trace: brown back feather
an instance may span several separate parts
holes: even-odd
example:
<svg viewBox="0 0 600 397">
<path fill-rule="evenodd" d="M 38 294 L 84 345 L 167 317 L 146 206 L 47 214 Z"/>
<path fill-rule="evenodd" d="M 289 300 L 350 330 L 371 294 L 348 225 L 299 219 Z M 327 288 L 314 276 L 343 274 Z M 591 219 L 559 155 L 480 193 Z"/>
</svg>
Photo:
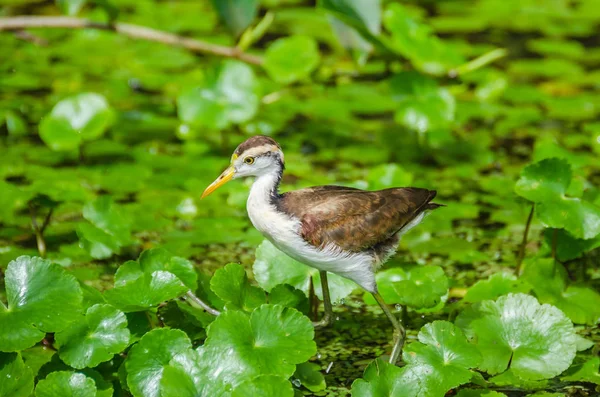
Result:
<svg viewBox="0 0 600 397">
<path fill-rule="evenodd" d="M 301 222 L 301 235 L 310 244 L 319 247 L 332 242 L 347 251 L 358 252 L 371 248 L 387 241 L 423 211 L 437 208 L 438 205 L 430 202 L 436 195 L 435 191 L 417 188 L 394 188 L 371 192 L 352 188 L 336 186 L 322 186 L 285 193 L 278 201 L 279 209 L 292 216 L 299 218 Z"/>
</svg>

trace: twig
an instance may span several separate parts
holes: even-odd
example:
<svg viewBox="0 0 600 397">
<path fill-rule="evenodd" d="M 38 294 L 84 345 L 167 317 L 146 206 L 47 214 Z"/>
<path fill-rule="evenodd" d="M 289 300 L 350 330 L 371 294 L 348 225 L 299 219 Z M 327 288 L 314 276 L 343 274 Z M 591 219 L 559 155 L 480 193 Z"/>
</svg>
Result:
<svg viewBox="0 0 600 397">
<path fill-rule="evenodd" d="M 0 18 L 0 30 L 19 30 L 31 28 L 48 28 L 81 29 L 87 28 L 112 31 L 133 38 L 141 39 L 181 47 L 193 52 L 210 54 L 228 58 L 235 58 L 251 64 L 262 65 L 262 58 L 258 56 L 246 53 L 235 47 L 231 47 L 223 46 L 195 39 L 189 38 L 142 26 L 124 23 L 107 24 L 93 21 L 82 18 L 61 16 L 15 16 Z"/>
<path fill-rule="evenodd" d="M 522 242 L 520 246 L 517 261 L 517 265 L 515 271 L 517 277 L 520 273 L 521 267 L 525 254 L 525 248 L 527 243 L 530 226 L 533 217 L 535 206 L 533 203 L 526 223 L 525 230 L 523 236 Z"/>
<path fill-rule="evenodd" d="M 217 316 L 221 313 L 219 311 L 211 307 L 199 298 L 198 298 L 191 290 L 186 293 L 185 297 L 187 301 L 194 305 L 198 306 L 210 314 L 215 315 L 213 316 Z"/>
<path fill-rule="evenodd" d="M 501 58 L 505 57 L 508 53 L 506 49 L 497 48 L 482 55 L 464 64 L 459 66 L 448 73 L 450 77 L 454 77 L 468 73 L 481 68 Z"/>
</svg>

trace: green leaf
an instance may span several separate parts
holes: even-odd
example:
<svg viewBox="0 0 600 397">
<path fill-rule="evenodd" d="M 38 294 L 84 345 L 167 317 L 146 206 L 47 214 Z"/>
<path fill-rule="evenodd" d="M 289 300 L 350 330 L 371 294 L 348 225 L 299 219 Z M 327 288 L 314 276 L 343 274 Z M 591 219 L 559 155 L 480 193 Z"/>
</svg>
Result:
<svg viewBox="0 0 600 397">
<path fill-rule="evenodd" d="M 540 302 L 552 304 L 562 310 L 574 323 L 594 325 L 600 320 L 600 294 L 596 291 L 589 287 L 581 285 L 571 285 L 566 270 L 563 265 L 555 261 L 551 258 L 544 259 L 540 258 L 525 261 L 521 278 L 533 286 L 534 291 Z"/>
<path fill-rule="evenodd" d="M 516 193 L 525 198 L 538 204 L 536 210 L 538 217 L 547 227 L 565 229 L 576 238 L 591 239 L 600 234 L 600 207 L 579 198 L 573 198 L 565 196 L 571 182 L 572 173 L 570 164 L 566 160 L 557 158 L 549 158 L 530 165 L 523 169 L 521 176 L 515 187 Z"/>
<path fill-rule="evenodd" d="M 280 284 L 288 284 L 302 291 L 307 295 L 309 290 L 311 279 L 317 296 L 322 299 L 321 283 L 318 269 L 307 266 L 291 258 L 277 249 L 274 245 L 265 239 L 256 250 L 255 261 L 253 267 L 253 271 L 256 280 L 260 286 L 268 292 L 276 286 Z M 332 301 L 335 302 L 348 296 L 357 286 L 354 282 L 331 273 L 328 273 L 328 279 L 330 292 Z"/>
<path fill-rule="evenodd" d="M 206 336 L 204 328 L 213 321 L 215 317 L 201 309 L 190 306 L 187 302 L 177 301 L 170 301 L 165 305 L 160 305 L 157 311 L 157 316 L 165 326 L 180 329 L 185 332 L 192 341 L 204 340 Z"/>
<path fill-rule="evenodd" d="M 265 292 L 261 289 L 251 285 L 244 269 L 241 265 L 232 263 L 217 270 L 212 278 L 210 283 L 212 291 L 220 298 L 226 302 L 226 308 L 229 310 L 244 310 L 250 312 L 266 302 Z"/>
<path fill-rule="evenodd" d="M 321 391 L 326 389 L 326 382 L 324 376 L 321 372 L 321 369 L 319 365 L 309 362 L 297 364 L 296 371 L 292 377 L 299 381 L 302 386 L 313 392 Z"/>
<path fill-rule="evenodd" d="M 376 277 L 379 292 L 387 304 L 398 304 L 407 305 L 417 309 L 434 307 L 442 301 L 442 297 L 448 292 L 448 280 L 442 268 L 438 266 L 416 266 L 407 271 L 401 268 L 392 268 L 378 273 Z M 363 297 L 366 303 L 371 304 L 377 304 L 373 297 L 367 293 Z"/>
<path fill-rule="evenodd" d="M 528 293 L 532 288 L 530 284 L 523 280 L 517 279 L 517 277 L 510 273 L 500 272 L 492 275 L 486 280 L 477 281 L 474 285 L 469 288 L 464 298 L 464 301 L 472 303 L 487 300 L 492 300 L 509 293 Z"/>
<path fill-rule="evenodd" d="M 532 390 L 543 389 L 548 386 L 548 380 L 527 380 L 523 379 L 517 375 L 513 369 L 508 369 L 508 370 L 500 374 L 493 377 L 489 378 L 489 382 L 494 385 L 500 386 L 504 386 L 515 387 L 527 390 Z"/>
<path fill-rule="evenodd" d="M 245 397 L 250 396 L 273 397 L 290 397 L 294 396 L 294 391 L 290 382 L 285 378 L 274 375 L 263 375 L 255 378 L 247 380 L 239 385 L 233 390 L 232 397 Z"/>
<path fill-rule="evenodd" d="M 87 2 L 87 0 L 56 0 L 57 5 L 61 10 L 65 14 L 71 16 L 77 15 L 81 9 Z"/>
<path fill-rule="evenodd" d="M 402 354 L 407 365 L 401 369 L 377 359 L 365 371 L 364 380 L 360 379 L 354 382 L 352 389 L 352 395 L 357 397 L 404 396 L 410 397 L 425 396 L 444 396 L 448 390 L 470 381 L 472 377 L 472 373 L 469 369 L 477 366 L 481 360 L 481 356 L 476 347 L 467 341 L 462 331 L 449 322 L 443 321 L 435 321 L 423 327 L 419 333 L 419 341 L 409 345 Z"/>
<path fill-rule="evenodd" d="M 104 292 L 104 296 L 108 302 L 125 312 L 143 311 L 155 306 L 165 301 L 177 298 L 185 293 L 189 289 L 173 274 L 166 271 L 157 271 L 150 273 L 144 273 L 137 262 L 129 261 L 122 265 L 118 270 L 115 276 L 115 287 Z"/>
<path fill-rule="evenodd" d="M 41 138 L 47 146 L 56 151 L 68 151 L 77 149 L 83 142 L 96 139 L 102 136 L 113 121 L 113 112 L 103 96 L 95 93 L 82 93 L 63 100 L 56 104 L 50 113 L 42 119 L 39 128 L 39 133 Z"/>
<path fill-rule="evenodd" d="M 559 197 L 537 205 L 536 210 L 538 217 L 547 227 L 556 228 L 563 228 L 577 238 L 590 239 L 600 235 L 600 207 L 577 198 Z"/>
<path fill-rule="evenodd" d="M 439 75 L 445 74 L 452 69 L 465 62 L 459 52 L 435 36 L 429 26 L 423 24 L 411 17 L 405 7 L 397 3 L 394 3 L 389 5 L 384 14 L 383 22 L 386 29 L 392 33 L 392 42 L 394 49 L 409 60 L 417 70 L 428 74 Z"/>
<path fill-rule="evenodd" d="M 375 0 L 368 2 L 364 2 L 360 0 L 319 0 L 319 6 L 336 16 L 342 16 L 343 21 L 348 23 L 352 26 L 357 26 L 361 31 L 366 30 L 377 36 L 381 29 L 381 7 L 380 0 Z"/>
<path fill-rule="evenodd" d="M 127 371 L 127 383 L 134 397 L 160 397 L 161 395 L 159 386 L 165 369 L 174 357 L 192 350 L 191 342 L 183 331 L 174 329 L 159 328 L 151 331 L 144 335 L 140 341 L 132 347 L 125 362 L 125 366 Z"/>
<path fill-rule="evenodd" d="M 29 348 L 20 352 L 25 363 L 31 370 L 34 376 L 37 377 L 39 372 L 42 367 L 51 362 L 56 354 L 54 350 L 48 348 L 42 345 L 36 345 L 36 346 Z"/>
<path fill-rule="evenodd" d="M 297 289 L 290 285 L 286 284 L 280 284 L 271 289 L 268 295 L 268 303 L 273 304 L 277 304 L 282 306 L 294 308 L 303 313 L 304 314 L 308 314 L 309 310 L 309 301 L 305 294 L 301 290 Z"/>
<path fill-rule="evenodd" d="M 170 365 L 164 367 L 160 381 L 160 397 L 195 397 L 199 395 L 198 390 L 192 378 L 184 369 Z M 191 353 L 195 355 L 195 352 Z"/>
<path fill-rule="evenodd" d="M 451 93 L 445 88 L 440 88 L 435 80 L 415 72 L 402 72 L 397 74 L 389 80 L 392 96 L 397 103 L 395 118 L 396 122 L 419 133 L 423 133 L 433 130 L 449 128 L 455 117 L 455 100 Z"/>
<path fill-rule="evenodd" d="M 370 189 L 377 190 L 395 187 L 410 186 L 413 181 L 413 174 L 407 171 L 399 165 L 391 163 L 393 164 L 385 164 L 372 168 L 369 172 L 367 179 Z"/>
<path fill-rule="evenodd" d="M 314 330 L 310 320 L 296 310 L 277 305 L 262 305 L 249 315 L 241 311 L 225 311 L 209 327 L 207 331 L 208 336 L 203 346 L 199 348 L 202 371 L 208 379 L 216 379 L 216 383 L 206 385 L 205 395 L 215 395 L 215 390 L 210 388 L 236 387 L 244 381 L 260 375 L 273 375 L 288 378 L 294 373 L 297 364 L 304 362 L 316 353 L 316 346 L 313 340 Z"/>
<path fill-rule="evenodd" d="M 445 321 L 435 321 L 424 326 L 419 333 L 418 338 L 420 343 L 410 343 L 403 353 L 404 360 L 407 364 L 402 375 L 408 379 L 416 378 L 420 379 L 420 395 L 435 395 L 444 396 L 448 390 L 470 381 L 472 373 L 469 369 L 477 366 L 481 360 L 481 355 L 475 346 L 469 343 L 460 329 Z"/>
<path fill-rule="evenodd" d="M 506 394 L 495 391 L 483 389 L 460 389 L 456 395 L 456 397 L 506 397 Z"/>
<path fill-rule="evenodd" d="M 539 203 L 552 199 L 565 194 L 571 182 L 572 173 L 570 164 L 565 159 L 550 158 L 527 166 L 523 170 L 520 177 L 515 186 L 515 190 L 517 194 L 533 202 Z"/>
<path fill-rule="evenodd" d="M 146 273 L 151 273 L 155 271 L 164 270 L 174 274 L 176 276 L 191 290 L 196 290 L 198 283 L 198 276 L 196 271 L 192 262 L 182 257 L 174 256 L 166 250 L 162 248 L 154 248 L 143 251 L 140 256 L 139 261 L 142 270 Z"/>
<path fill-rule="evenodd" d="M 63 331 L 55 334 L 55 338 L 59 351 L 60 358 L 66 363 L 75 368 L 95 367 L 101 363 L 109 360 L 116 354 L 124 350 L 129 343 L 130 333 L 127 327 L 127 320 L 124 313 L 106 304 L 97 304 L 90 307 L 87 311 L 84 319 Z"/>
<path fill-rule="evenodd" d="M 78 227 L 77 232 L 83 246 L 90 254 L 94 259 L 104 259 L 108 258 L 114 254 L 119 253 L 121 248 L 131 243 L 131 232 L 129 223 L 123 215 L 121 210 L 116 206 L 110 196 L 100 196 L 94 201 L 87 203 L 83 209 L 83 216 L 90 223 L 80 224 Z"/>
<path fill-rule="evenodd" d="M 58 371 L 50 374 L 44 379 L 39 382 L 36 387 L 35 392 L 36 397 L 63 397 L 67 396 L 76 397 L 96 397 L 97 389 L 94 380 L 82 373 L 66 371 Z"/>
<path fill-rule="evenodd" d="M 235 36 L 239 36 L 253 21 L 256 17 L 258 11 L 259 1 L 257 0 L 211 0 L 211 2 L 221 18 L 225 23 L 227 27 Z"/>
<path fill-rule="evenodd" d="M 596 248 L 600 247 L 600 236 L 590 239 L 577 239 L 565 230 L 561 229 L 551 229 L 549 228 L 544 230 L 544 238 L 546 243 L 550 248 L 554 243 L 554 233 L 556 233 L 556 255 L 559 261 L 564 262 L 579 258 L 585 253 L 591 251 Z"/>
<path fill-rule="evenodd" d="M 279 39 L 274 42 L 268 47 L 266 52 L 263 66 L 271 78 L 276 81 L 283 84 L 288 84 L 307 77 L 319 65 L 320 57 L 317 44 L 314 39 L 306 36 L 292 36 Z"/>
<path fill-rule="evenodd" d="M 593 383 L 600 385 L 600 373 L 599 369 L 600 363 L 600 357 L 594 357 L 582 363 L 571 366 L 561 377 L 562 382 L 563 381 L 588 382 Z"/>
<path fill-rule="evenodd" d="M 220 67 L 210 72 L 203 85 L 186 90 L 177 98 L 178 114 L 182 122 L 195 126 L 216 129 L 224 129 L 232 125 L 246 122 L 252 119 L 257 112 L 260 100 L 258 92 L 259 86 L 252 69 L 242 62 L 229 60 L 221 63 Z"/>
<path fill-rule="evenodd" d="M 5 275 L 6 295 L 9 307 L 0 304 L 0 351 L 14 351 L 26 349 L 43 339 L 46 332 L 59 332 L 68 327 L 70 322 L 79 318 L 81 311 L 82 293 L 76 278 L 69 274 L 60 266 L 38 257 L 21 256 L 15 260 L 9 263 Z"/>
<path fill-rule="evenodd" d="M 576 338 L 572 323 L 558 308 L 547 304 L 540 305 L 534 297 L 522 294 L 510 294 L 493 301 L 485 301 L 475 304 L 464 311 L 458 316 L 456 323 L 477 346 L 484 358 L 479 368 L 492 374 L 503 372 L 510 367 L 516 375 L 526 380 L 536 380 L 554 377 L 569 367 L 576 353 Z"/>
<path fill-rule="evenodd" d="M 366 369 L 362 379 L 355 380 L 352 385 L 352 397 L 393 397 L 397 396 L 410 397 L 417 397 L 420 390 L 420 379 L 408 379 L 403 376 L 405 370 L 387 362 L 380 358 L 372 361 Z"/>
<path fill-rule="evenodd" d="M 0 379 L 2 380 L 0 383 L 0 397 L 28 397 L 33 393 L 34 379 L 34 375 L 29 367 L 25 365 L 21 356 L 19 353 L 0 353 Z"/>
</svg>

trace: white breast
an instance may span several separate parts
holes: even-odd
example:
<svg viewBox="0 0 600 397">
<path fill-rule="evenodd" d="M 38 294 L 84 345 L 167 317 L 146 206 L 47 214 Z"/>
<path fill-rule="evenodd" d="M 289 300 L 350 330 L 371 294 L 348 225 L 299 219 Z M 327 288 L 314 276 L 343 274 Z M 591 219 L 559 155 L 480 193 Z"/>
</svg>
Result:
<svg viewBox="0 0 600 397">
<path fill-rule="evenodd" d="M 300 226 L 300 221 L 278 211 L 270 201 L 272 189 L 275 182 L 272 175 L 264 175 L 257 178 L 251 189 L 247 204 L 247 211 L 253 225 L 258 230 L 280 250 L 289 256 L 309 266 L 337 274 L 352 280 L 368 291 L 376 291 L 373 263 L 373 258 L 366 254 L 345 252 L 338 247 L 330 244 L 322 248 L 315 247 L 307 243 L 299 234 Z"/>
</svg>

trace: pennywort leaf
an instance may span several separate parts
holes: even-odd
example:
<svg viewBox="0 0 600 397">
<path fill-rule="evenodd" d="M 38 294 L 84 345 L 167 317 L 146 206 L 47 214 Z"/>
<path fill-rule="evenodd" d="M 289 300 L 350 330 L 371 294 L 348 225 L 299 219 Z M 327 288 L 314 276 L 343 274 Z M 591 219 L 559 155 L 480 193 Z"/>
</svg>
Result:
<svg viewBox="0 0 600 397">
<path fill-rule="evenodd" d="M 248 311 L 250 312 L 257 307 L 265 303 L 266 300 L 265 293 L 262 289 L 251 285 L 244 269 L 241 265 L 232 263 L 222 268 L 217 270 L 211 280 L 211 290 L 226 303 L 227 310 L 235 309 Z"/>
<path fill-rule="evenodd" d="M 25 365 L 21 356 L 19 353 L 0 353 L 0 397 L 28 397 L 33 393 L 34 379 L 34 375 L 29 367 Z"/>
<path fill-rule="evenodd" d="M 97 304 L 92 306 L 87 310 L 85 318 L 65 330 L 55 334 L 55 338 L 59 351 L 60 358 L 66 363 L 75 368 L 94 367 L 102 362 L 110 360 L 114 354 L 121 352 L 126 348 L 129 342 L 130 332 L 127 326 L 127 320 L 124 313 L 106 304 Z"/>
<path fill-rule="evenodd" d="M 16 351 L 25 349 L 42 340 L 47 332 L 59 332 L 69 327 L 69 323 L 79 318 L 82 308 L 82 291 L 75 277 L 69 274 L 60 266 L 38 257 L 21 256 L 8 264 L 5 276 L 6 292 L 8 307 L 0 304 L 0 351 Z"/>
<path fill-rule="evenodd" d="M 97 389 L 94 380 L 82 373 L 67 371 L 58 371 L 50 373 L 45 379 L 39 381 L 36 387 L 35 392 L 36 397 L 60 397 L 64 396 L 81 397 L 95 397 L 97 393 Z"/>
<path fill-rule="evenodd" d="M 53 150 L 60 151 L 76 150 L 84 141 L 92 140 L 101 137 L 113 121 L 113 112 L 105 98 L 101 95 L 96 93 L 82 93 L 62 100 L 56 104 L 50 113 L 42 119 L 39 129 L 40 138 Z"/>
<path fill-rule="evenodd" d="M 548 304 L 540 305 L 534 297 L 523 294 L 509 294 L 494 301 L 488 300 L 475 304 L 461 313 L 455 323 L 465 331 L 466 335 L 477 347 L 484 357 L 479 368 L 492 374 L 500 373 L 509 368 L 518 376 L 526 380 L 536 380 L 554 377 L 569 367 L 576 353 L 576 336 L 571 321 L 557 308 Z"/>
</svg>

